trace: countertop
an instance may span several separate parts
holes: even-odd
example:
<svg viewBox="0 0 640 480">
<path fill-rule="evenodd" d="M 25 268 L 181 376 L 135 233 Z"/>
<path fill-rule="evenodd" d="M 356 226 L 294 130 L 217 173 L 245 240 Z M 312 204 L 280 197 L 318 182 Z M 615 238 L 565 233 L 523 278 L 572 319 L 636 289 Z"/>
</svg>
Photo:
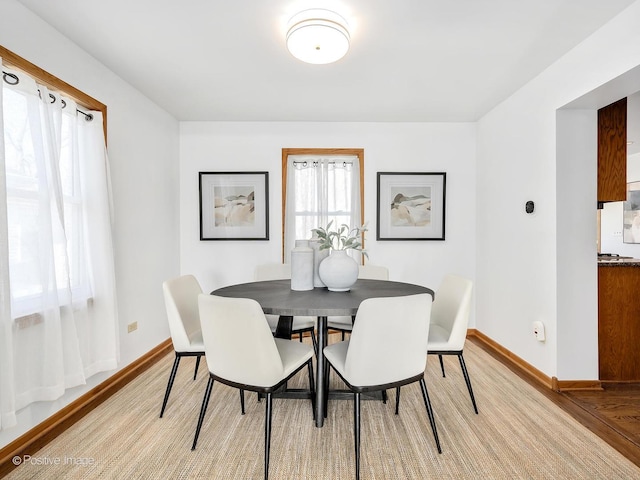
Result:
<svg viewBox="0 0 640 480">
<path fill-rule="evenodd" d="M 640 267 L 640 259 L 632 258 L 605 257 L 604 257 L 600 257 L 597 261 L 599 267 Z"/>
</svg>

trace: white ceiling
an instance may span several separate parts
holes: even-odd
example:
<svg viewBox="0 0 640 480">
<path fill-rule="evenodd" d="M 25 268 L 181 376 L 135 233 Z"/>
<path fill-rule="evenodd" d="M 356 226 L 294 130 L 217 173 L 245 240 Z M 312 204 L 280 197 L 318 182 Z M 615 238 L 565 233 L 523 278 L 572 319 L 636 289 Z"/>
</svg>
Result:
<svg viewBox="0 0 640 480">
<path fill-rule="evenodd" d="M 179 120 L 249 121 L 475 121 L 634 1 L 628 0 L 343 0 L 86 0 L 18 0 Z M 333 9 L 348 19 L 352 31 L 350 52 L 336 64 L 308 66 L 288 54 L 284 40 L 288 18 L 302 9 L 319 6 Z"/>
</svg>

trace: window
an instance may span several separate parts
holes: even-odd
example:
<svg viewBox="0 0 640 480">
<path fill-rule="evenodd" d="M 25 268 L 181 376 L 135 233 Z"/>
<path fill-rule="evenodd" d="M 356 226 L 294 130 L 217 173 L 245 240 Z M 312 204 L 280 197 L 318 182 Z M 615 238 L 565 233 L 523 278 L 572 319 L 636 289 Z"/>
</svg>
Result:
<svg viewBox="0 0 640 480">
<path fill-rule="evenodd" d="M 287 263 L 296 239 L 307 239 L 311 237 L 311 229 L 320 226 L 326 226 L 331 220 L 333 226 L 346 224 L 353 228 L 362 224 L 363 211 L 364 149 L 282 149 L 283 181 L 283 260 Z"/>
<path fill-rule="evenodd" d="M 16 424 L 16 411 L 36 401 L 52 401 L 63 395 L 66 389 L 86 383 L 86 379 L 96 373 L 117 368 L 118 358 L 117 309 L 115 293 L 115 275 L 110 213 L 109 168 L 105 145 L 105 106 L 0 46 L 1 73 L 0 80 L 0 219 L 0 346 L 0 393 L 0 430 Z"/>
</svg>

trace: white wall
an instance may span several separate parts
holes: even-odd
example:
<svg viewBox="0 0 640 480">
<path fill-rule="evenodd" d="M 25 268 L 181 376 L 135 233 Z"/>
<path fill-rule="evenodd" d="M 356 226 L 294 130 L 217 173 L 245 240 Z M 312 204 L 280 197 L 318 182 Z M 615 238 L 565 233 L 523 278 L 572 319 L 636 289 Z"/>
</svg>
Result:
<svg viewBox="0 0 640 480">
<path fill-rule="evenodd" d="M 179 274 L 178 203 L 178 173 L 179 129 L 177 121 L 105 67 L 14 0 L 1 0 L 0 5 L 0 44 L 17 54 L 107 105 L 108 123 L 108 145 L 111 169 L 115 214 L 114 237 L 121 355 L 120 369 L 168 338 L 169 334 L 160 283 L 165 279 Z M 22 410 L 18 415 L 19 426 L 0 432 L 0 447 L 8 443 L 109 376 L 112 372 L 91 377 L 89 385 L 73 389 L 57 402 L 44 402 Z M 127 324 L 138 321 L 138 330 L 127 335 Z"/>
<path fill-rule="evenodd" d="M 597 295 L 595 259 L 595 170 L 592 158 L 586 158 L 584 166 L 572 172 L 562 162 L 575 162 L 575 140 L 557 141 L 556 110 L 640 64 L 640 2 L 635 2 L 626 10 L 478 121 L 478 204 L 477 327 L 499 343 L 548 375 L 564 379 L 597 379 L 597 304 L 593 300 Z M 576 214 L 585 218 L 576 225 L 578 229 L 558 228 L 557 223 L 569 210 L 578 197 L 584 202 Z M 531 321 L 539 319 L 546 323 L 548 339 L 543 345 L 536 341 L 531 332 Z M 539 205 L 537 218 L 523 214 L 524 201 L 530 198 Z M 613 92 L 613 98 L 603 98 L 600 107 L 639 89 L 637 84 L 634 89 Z M 582 125 L 584 142 L 591 142 L 596 130 Z M 562 120 L 559 135 L 569 135 L 571 129 Z M 587 313 L 579 304 L 586 301 L 592 306 Z M 573 269 L 577 262 L 591 267 Z M 564 252 L 572 252 L 571 258 L 562 257 Z M 576 312 L 582 312 L 583 318 L 575 318 Z M 585 180 L 578 183 L 572 175 Z M 566 319 L 565 312 L 574 317 Z"/>
<path fill-rule="evenodd" d="M 180 168 L 180 199 L 181 271 L 196 274 L 206 291 L 233 283 L 253 281 L 253 268 L 258 262 L 281 261 L 282 211 L 281 148 L 364 148 L 365 202 L 364 220 L 370 222 L 365 241 L 370 263 L 389 266 L 391 279 L 416 283 L 436 288 L 446 272 L 456 273 L 474 279 L 476 250 L 475 235 L 475 124 L 342 123 L 254 123 L 182 122 L 181 127 Z M 270 199 L 270 241 L 199 241 L 198 171 L 268 171 Z M 380 171 L 397 171 L 446 172 L 446 241 L 376 241 L 376 174 Z"/>
</svg>

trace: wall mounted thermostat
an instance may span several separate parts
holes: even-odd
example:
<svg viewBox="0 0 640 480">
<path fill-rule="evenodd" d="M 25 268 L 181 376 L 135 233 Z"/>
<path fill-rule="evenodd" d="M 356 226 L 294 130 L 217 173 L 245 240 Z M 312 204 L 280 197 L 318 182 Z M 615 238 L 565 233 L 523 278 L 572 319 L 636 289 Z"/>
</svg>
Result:
<svg viewBox="0 0 640 480">
<path fill-rule="evenodd" d="M 525 205 L 525 210 L 527 214 L 530 214 L 534 212 L 535 205 L 533 201 L 529 200 L 531 201 L 527 201 Z"/>
</svg>

